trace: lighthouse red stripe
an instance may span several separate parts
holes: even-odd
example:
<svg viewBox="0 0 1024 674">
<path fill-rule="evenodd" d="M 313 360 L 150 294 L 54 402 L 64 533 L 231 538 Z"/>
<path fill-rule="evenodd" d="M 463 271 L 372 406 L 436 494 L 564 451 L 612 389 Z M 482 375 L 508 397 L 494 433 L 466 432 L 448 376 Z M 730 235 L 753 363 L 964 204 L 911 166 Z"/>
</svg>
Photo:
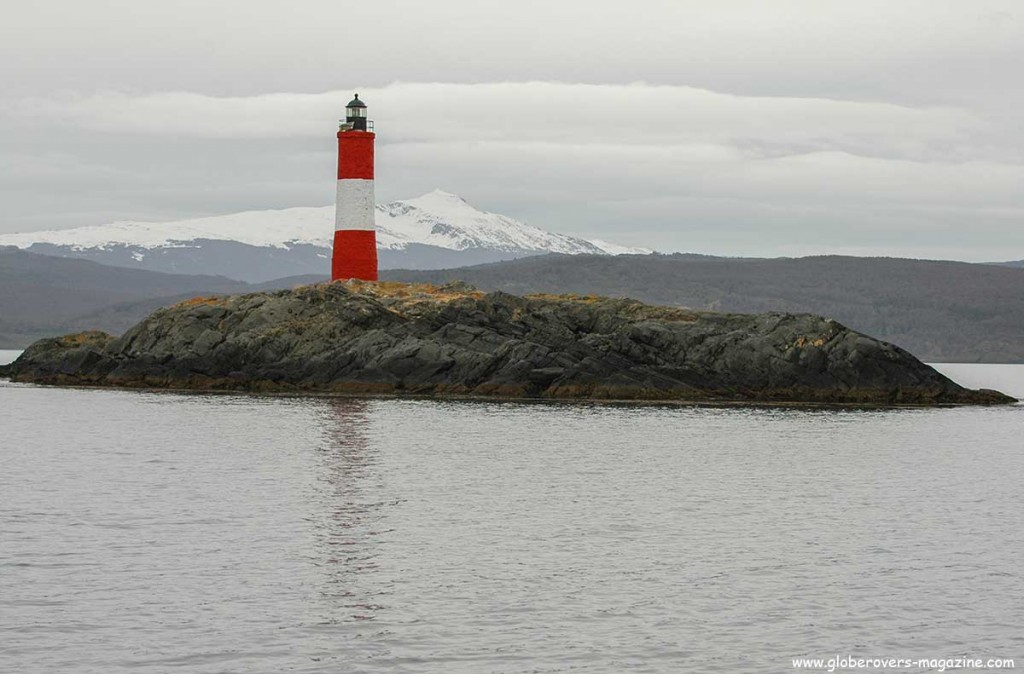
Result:
<svg viewBox="0 0 1024 674">
<path fill-rule="evenodd" d="M 332 280 L 357 279 L 368 281 L 378 281 L 378 269 L 375 230 L 340 230 L 335 232 L 332 263 Z"/>
<path fill-rule="evenodd" d="M 338 179 L 374 179 L 374 133 L 350 130 L 338 132 Z"/>
</svg>

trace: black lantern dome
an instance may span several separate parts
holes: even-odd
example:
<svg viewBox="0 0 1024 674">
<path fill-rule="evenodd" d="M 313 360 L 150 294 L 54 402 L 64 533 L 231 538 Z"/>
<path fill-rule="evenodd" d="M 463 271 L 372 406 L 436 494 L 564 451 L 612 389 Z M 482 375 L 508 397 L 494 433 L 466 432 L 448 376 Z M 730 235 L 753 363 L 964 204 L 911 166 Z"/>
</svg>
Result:
<svg viewBox="0 0 1024 674">
<path fill-rule="evenodd" d="M 360 100 L 358 94 L 355 94 L 355 98 L 346 105 L 346 124 L 349 124 L 351 129 L 365 131 L 367 130 L 367 107 L 364 102 Z"/>
</svg>

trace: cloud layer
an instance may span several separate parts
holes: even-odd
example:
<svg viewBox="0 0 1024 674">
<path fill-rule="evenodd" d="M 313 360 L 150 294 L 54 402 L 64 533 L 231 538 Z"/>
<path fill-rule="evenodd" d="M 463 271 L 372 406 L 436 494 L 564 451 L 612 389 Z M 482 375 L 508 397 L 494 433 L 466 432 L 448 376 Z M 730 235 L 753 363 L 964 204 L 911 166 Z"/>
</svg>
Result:
<svg viewBox="0 0 1024 674">
<path fill-rule="evenodd" d="M 866 2 L 726 0 L 720 3 L 644 0 L 634 3 L 516 3 L 452 0 L 434 3 L 379 2 L 345 6 L 313 0 L 291 3 L 192 2 L 152 5 L 113 0 L 100 8 L 56 1 L 27 5 L 0 29 L 0 152 L 0 231 L 93 224 L 117 218 L 157 219 L 330 202 L 333 194 L 334 125 L 354 89 L 322 91 L 324 82 L 357 81 L 378 129 L 378 195 L 384 199 L 410 197 L 437 187 L 462 194 L 473 203 L 553 230 L 669 250 L 756 255 L 850 252 L 984 260 L 1024 257 L 1024 142 L 1018 64 L 1024 56 L 1024 31 L 1014 3 L 1002 0 Z"/>
</svg>

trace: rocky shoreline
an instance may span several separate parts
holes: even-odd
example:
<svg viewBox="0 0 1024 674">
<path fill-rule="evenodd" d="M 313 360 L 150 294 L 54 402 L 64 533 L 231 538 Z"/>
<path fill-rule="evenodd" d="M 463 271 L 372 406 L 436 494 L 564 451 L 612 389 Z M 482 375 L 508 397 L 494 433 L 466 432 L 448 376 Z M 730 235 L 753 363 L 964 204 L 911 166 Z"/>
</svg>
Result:
<svg viewBox="0 0 1024 674">
<path fill-rule="evenodd" d="M 897 347 L 850 330 L 835 321 L 807 314 L 726 314 L 646 305 L 634 300 L 581 296 L 486 294 L 458 282 L 442 286 L 351 282 L 310 285 L 291 290 L 232 296 L 198 297 L 157 311 L 119 337 L 93 332 L 39 340 L 0 373 L 15 381 L 43 384 L 294 393 L 388 394 L 503 398 L 901 405 L 1004 404 L 1015 400 L 995 391 L 965 389 Z"/>
</svg>

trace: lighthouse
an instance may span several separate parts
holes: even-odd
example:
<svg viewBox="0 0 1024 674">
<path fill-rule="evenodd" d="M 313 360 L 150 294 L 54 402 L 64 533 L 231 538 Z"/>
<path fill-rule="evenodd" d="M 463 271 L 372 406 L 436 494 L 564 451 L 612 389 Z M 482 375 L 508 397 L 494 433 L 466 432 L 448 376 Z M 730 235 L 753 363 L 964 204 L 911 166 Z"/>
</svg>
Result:
<svg viewBox="0 0 1024 674">
<path fill-rule="evenodd" d="M 346 120 L 340 126 L 337 134 L 338 144 L 338 164 L 335 229 L 332 260 L 332 280 L 356 279 L 374 281 L 378 280 L 378 269 L 375 228 L 374 169 L 374 135 L 372 122 L 367 123 L 367 106 L 357 95 L 346 105 Z"/>
</svg>

